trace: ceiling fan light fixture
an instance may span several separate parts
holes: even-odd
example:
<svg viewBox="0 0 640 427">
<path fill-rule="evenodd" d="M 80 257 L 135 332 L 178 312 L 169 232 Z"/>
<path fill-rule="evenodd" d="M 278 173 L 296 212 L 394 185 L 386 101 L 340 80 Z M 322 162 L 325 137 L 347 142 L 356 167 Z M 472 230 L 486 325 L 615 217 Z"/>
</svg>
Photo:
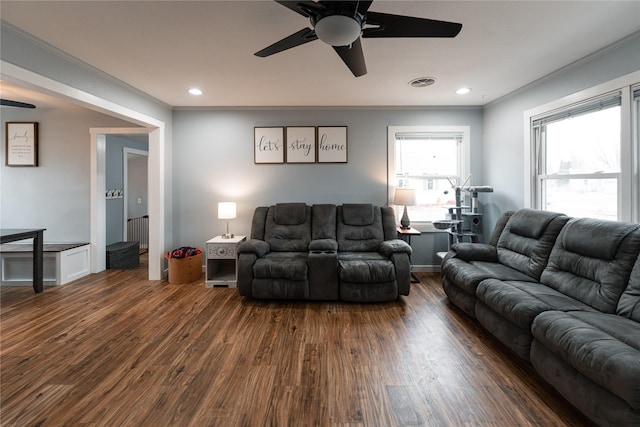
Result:
<svg viewBox="0 0 640 427">
<path fill-rule="evenodd" d="M 314 29 L 317 36 L 323 42 L 332 46 L 347 46 L 354 42 L 359 37 L 362 30 L 360 22 L 351 17 L 342 15 L 329 15 L 321 19 L 315 24 Z"/>
</svg>

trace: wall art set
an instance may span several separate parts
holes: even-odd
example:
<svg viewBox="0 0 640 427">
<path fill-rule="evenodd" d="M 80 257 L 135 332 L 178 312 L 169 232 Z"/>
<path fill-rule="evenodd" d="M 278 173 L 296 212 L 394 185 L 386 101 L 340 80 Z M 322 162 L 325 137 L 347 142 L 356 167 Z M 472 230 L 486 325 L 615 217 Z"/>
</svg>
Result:
<svg viewBox="0 0 640 427">
<path fill-rule="evenodd" d="M 307 163 L 347 163 L 348 159 L 347 140 L 347 126 L 288 126 L 286 127 L 254 127 L 254 163 L 258 164 Z"/>
</svg>

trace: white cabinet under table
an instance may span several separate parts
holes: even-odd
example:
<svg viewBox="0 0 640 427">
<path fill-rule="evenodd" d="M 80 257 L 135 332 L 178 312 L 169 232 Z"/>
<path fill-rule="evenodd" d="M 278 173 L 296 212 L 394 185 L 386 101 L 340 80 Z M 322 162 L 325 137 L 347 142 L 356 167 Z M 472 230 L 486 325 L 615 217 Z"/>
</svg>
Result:
<svg viewBox="0 0 640 427">
<path fill-rule="evenodd" d="M 246 236 L 239 235 L 229 238 L 224 238 L 221 236 L 217 236 L 211 239 L 206 242 L 206 277 L 205 286 L 210 288 L 216 286 L 227 286 L 231 288 L 237 287 L 237 246 L 246 239 Z"/>
</svg>

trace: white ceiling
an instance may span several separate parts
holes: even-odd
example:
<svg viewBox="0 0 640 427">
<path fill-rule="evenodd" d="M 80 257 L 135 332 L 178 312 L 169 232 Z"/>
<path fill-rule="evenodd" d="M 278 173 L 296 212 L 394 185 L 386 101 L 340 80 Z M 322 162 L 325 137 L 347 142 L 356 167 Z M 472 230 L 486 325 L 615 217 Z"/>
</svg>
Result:
<svg viewBox="0 0 640 427">
<path fill-rule="evenodd" d="M 253 53 L 290 34 L 310 25 L 306 19 L 273 1 L 21 1 L 1 0 L 1 19 L 86 63 L 109 74 L 173 107 L 194 106 L 366 106 L 483 105 L 603 48 L 640 30 L 640 1 L 419 1 L 375 0 L 369 10 L 463 23 L 462 32 L 454 39 L 363 39 L 362 43 L 369 74 L 356 79 L 331 48 L 318 40 L 266 58 L 257 58 Z M 414 77 L 435 77 L 436 84 L 425 88 L 410 88 L 407 83 Z M 187 89 L 194 86 L 201 88 L 205 94 L 197 98 L 188 94 Z M 454 94 L 461 85 L 471 87 L 473 92 L 464 96 Z"/>
</svg>

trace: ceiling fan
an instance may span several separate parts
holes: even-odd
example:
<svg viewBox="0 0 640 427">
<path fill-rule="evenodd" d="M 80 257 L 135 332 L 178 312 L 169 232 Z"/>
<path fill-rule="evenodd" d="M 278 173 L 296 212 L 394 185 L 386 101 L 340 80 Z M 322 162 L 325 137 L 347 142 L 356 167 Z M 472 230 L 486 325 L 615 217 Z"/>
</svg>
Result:
<svg viewBox="0 0 640 427">
<path fill-rule="evenodd" d="M 424 37 L 453 38 L 461 31 L 462 24 L 450 22 L 368 11 L 373 1 L 284 1 L 274 0 L 278 3 L 309 19 L 312 27 L 303 29 L 255 53 L 259 57 L 266 57 L 285 50 L 319 39 L 332 47 L 351 71 L 356 78 L 367 73 L 360 38 L 391 38 Z"/>
<path fill-rule="evenodd" d="M 26 108 L 33 109 L 37 107 L 33 104 L 16 101 L 4 99 L 0 99 L 0 105 L 2 106 L 6 106 L 22 108 Z"/>
</svg>

